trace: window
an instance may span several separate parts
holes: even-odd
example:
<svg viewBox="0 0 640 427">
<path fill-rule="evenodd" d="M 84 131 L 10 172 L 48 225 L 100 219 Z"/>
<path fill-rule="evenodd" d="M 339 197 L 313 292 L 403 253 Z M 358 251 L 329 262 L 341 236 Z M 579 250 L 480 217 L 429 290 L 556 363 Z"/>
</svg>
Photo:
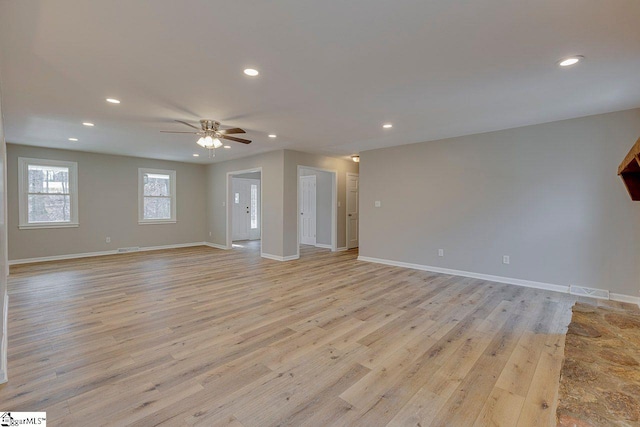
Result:
<svg viewBox="0 0 640 427">
<path fill-rule="evenodd" d="M 148 223 L 176 223 L 176 171 L 164 170 L 147 169 L 139 168 L 139 223 L 143 224 Z"/>
<path fill-rule="evenodd" d="M 19 188 L 19 228 L 37 228 L 78 227 L 78 221 L 77 163 L 72 162 L 25 158 L 18 158 Z"/>
</svg>

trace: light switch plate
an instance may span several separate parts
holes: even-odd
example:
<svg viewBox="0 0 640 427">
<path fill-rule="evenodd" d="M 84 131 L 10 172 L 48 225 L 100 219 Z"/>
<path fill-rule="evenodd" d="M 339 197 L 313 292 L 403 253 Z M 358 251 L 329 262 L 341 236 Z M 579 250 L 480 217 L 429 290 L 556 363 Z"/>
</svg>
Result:
<svg viewBox="0 0 640 427">
<path fill-rule="evenodd" d="M 381 201 L 375 201 L 374 204 L 375 207 L 381 207 Z"/>
</svg>

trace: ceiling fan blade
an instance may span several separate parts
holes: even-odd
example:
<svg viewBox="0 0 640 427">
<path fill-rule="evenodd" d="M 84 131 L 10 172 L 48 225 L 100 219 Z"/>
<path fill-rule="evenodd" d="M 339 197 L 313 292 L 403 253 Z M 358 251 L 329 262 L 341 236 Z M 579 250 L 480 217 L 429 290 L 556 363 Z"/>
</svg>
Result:
<svg viewBox="0 0 640 427">
<path fill-rule="evenodd" d="M 246 144 L 250 144 L 251 142 L 252 141 L 240 138 L 224 135 L 222 135 L 222 138 L 229 140 Z"/>
<path fill-rule="evenodd" d="M 200 131 L 202 129 L 200 128 L 195 126 L 187 122 L 179 120 L 175 120 L 176 122 L 184 124 L 195 129 Z"/>
<path fill-rule="evenodd" d="M 233 128 L 229 129 L 219 130 L 220 133 L 225 134 L 227 135 L 232 134 L 246 133 L 243 129 L 239 128 Z"/>
<path fill-rule="evenodd" d="M 166 131 L 162 130 L 159 132 L 166 133 L 179 133 L 194 134 L 198 134 L 198 132 L 184 131 Z"/>
</svg>

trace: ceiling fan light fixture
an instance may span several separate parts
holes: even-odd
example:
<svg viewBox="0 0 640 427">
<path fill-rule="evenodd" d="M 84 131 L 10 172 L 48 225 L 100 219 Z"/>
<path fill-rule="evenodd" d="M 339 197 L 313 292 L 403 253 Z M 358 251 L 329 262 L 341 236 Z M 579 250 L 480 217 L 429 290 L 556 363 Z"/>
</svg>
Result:
<svg viewBox="0 0 640 427">
<path fill-rule="evenodd" d="M 219 148 L 224 145 L 223 144 L 220 140 L 219 138 L 214 138 L 212 141 L 214 148 Z"/>
</svg>

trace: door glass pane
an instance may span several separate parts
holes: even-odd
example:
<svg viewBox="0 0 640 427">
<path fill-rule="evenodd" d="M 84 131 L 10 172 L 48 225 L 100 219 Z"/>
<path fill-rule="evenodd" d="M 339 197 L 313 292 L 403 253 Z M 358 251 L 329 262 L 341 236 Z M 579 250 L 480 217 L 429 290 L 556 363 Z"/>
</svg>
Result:
<svg viewBox="0 0 640 427">
<path fill-rule="evenodd" d="M 251 186 L 251 203 L 250 207 L 251 225 L 250 224 L 251 229 L 258 229 L 257 206 L 258 201 L 257 198 L 257 185 L 253 184 Z"/>
<path fill-rule="evenodd" d="M 70 222 L 70 195 L 50 195 L 46 194 L 28 195 L 28 223 L 49 222 Z"/>
<path fill-rule="evenodd" d="M 235 193 L 234 200 L 235 204 L 239 204 L 240 200 L 240 195 L 239 193 Z"/>
</svg>

